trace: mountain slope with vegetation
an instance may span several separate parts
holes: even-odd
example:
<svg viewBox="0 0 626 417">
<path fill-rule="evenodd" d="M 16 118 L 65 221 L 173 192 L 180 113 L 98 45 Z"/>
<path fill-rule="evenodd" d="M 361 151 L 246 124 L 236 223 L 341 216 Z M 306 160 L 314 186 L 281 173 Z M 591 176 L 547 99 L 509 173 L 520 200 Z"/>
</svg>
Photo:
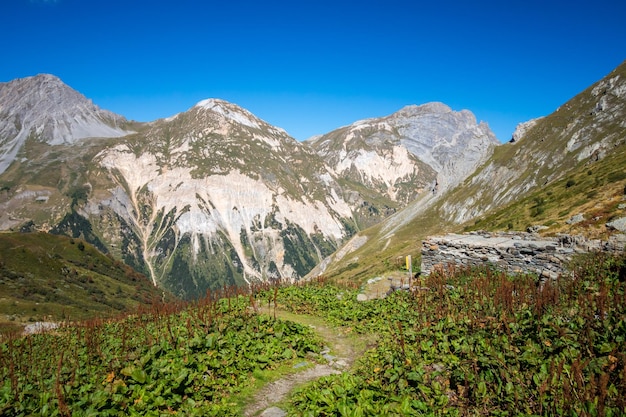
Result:
<svg viewBox="0 0 626 417">
<path fill-rule="evenodd" d="M 79 239 L 45 233 L 0 233 L 0 326 L 7 330 L 19 330 L 24 324 L 43 321 L 73 321 L 96 317 L 110 317 L 142 307 L 174 300 L 172 295 L 154 287 L 146 277 L 123 263 L 103 254 L 93 246 Z"/>
<path fill-rule="evenodd" d="M 526 230 L 529 226 L 546 234 L 565 232 L 584 234 L 589 237 L 606 239 L 614 230 L 606 224 L 625 216 L 626 158 L 626 61 L 605 77 L 563 105 L 552 114 L 524 125 L 514 136 L 514 141 L 496 147 L 492 156 L 469 177 L 437 199 L 430 199 L 420 196 L 401 211 L 391 216 L 381 223 L 355 236 L 350 244 L 343 247 L 312 272 L 312 276 L 321 274 L 341 280 L 355 279 L 360 282 L 385 273 L 395 263 L 398 256 L 412 255 L 414 260 L 419 260 L 420 241 L 428 235 L 481 229 L 492 230 Z"/>
<path fill-rule="evenodd" d="M 369 416 L 392 415 L 512 415 L 621 416 L 626 406 L 626 288 L 626 258 L 601 255 L 579 257 L 571 275 L 537 286 L 535 276 L 508 277 L 489 268 L 438 271 L 419 281 L 414 292 L 397 292 L 384 299 L 358 302 L 358 290 L 316 281 L 300 286 L 254 288 L 251 293 L 242 294 L 241 288 L 213 294 L 193 304 L 169 304 L 123 319 L 106 322 L 94 321 L 48 333 L 0 341 L 0 414 L 10 417 L 38 413 L 57 415 L 138 415 L 179 414 L 191 416 L 229 416 L 254 415 L 256 394 L 266 383 L 279 382 L 285 374 L 304 374 L 318 363 L 330 361 L 337 353 L 321 350 L 326 341 L 319 338 L 310 327 L 276 318 L 276 308 L 324 320 L 339 333 L 356 340 L 374 341 L 353 365 L 297 388 L 286 401 L 277 404 L 291 415 L 346 415 Z"/>
<path fill-rule="evenodd" d="M 610 187 L 625 178 L 619 178 L 624 171 L 624 148 L 626 144 L 626 126 L 623 119 L 626 114 L 626 62 L 602 79 L 560 107 L 553 113 L 537 121 L 519 140 L 500 146 L 492 159 L 466 180 L 455 194 L 448 196 L 442 207 L 445 218 L 461 223 L 477 218 L 487 212 L 504 206 L 536 190 L 549 188 L 552 184 L 564 179 L 570 195 L 577 195 L 584 201 L 582 194 L 601 193 L 606 186 Z M 555 204 L 575 209 L 582 201 L 571 206 L 557 200 Z M 576 181 L 575 175 L 586 187 L 572 187 Z M 588 180 L 584 182 L 580 174 L 588 175 Z M 602 201 L 599 194 L 591 200 Z M 527 226 L 514 223 L 515 228 Z"/>
</svg>

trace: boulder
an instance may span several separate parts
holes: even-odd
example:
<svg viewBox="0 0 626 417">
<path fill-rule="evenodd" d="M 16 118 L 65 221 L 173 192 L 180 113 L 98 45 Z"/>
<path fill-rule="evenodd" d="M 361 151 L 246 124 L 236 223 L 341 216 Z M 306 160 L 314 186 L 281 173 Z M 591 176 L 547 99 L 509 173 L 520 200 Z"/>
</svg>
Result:
<svg viewBox="0 0 626 417">
<path fill-rule="evenodd" d="M 626 232 L 626 217 L 621 217 L 623 218 L 618 218 L 606 223 L 606 227 L 610 229 L 617 230 L 621 232 Z"/>
</svg>

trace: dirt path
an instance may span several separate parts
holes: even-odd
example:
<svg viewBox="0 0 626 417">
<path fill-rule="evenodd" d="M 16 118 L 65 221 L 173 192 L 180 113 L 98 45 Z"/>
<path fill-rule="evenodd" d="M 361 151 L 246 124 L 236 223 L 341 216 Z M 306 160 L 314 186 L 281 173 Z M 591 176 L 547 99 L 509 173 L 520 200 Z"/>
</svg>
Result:
<svg viewBox="0 0 626 417">
<path fill-rule="evenodd" d="M 277 310 L 276 314 L 277 318 L 288 320 L 304 325 L 309 326 L 324 340 L 327 347 L 321 353 L 321 359 L 327 362 L 322 364 L 309 361 L 313 366 L 302 371 L 291 374 L 268 384 L 255 394 L 253 400 L 245 409 L 244 416 L 249 417 L 260 415 L 282 415 L 281 410 L 273 407 L 268 411 L 269 407 L 284 400 L 293 389 L 307 382 L 326 376 L 340 373 L 350 368 L 356 358 L 368 348 L 367 341 L 348 334 L 341 329 L 333 328 L 325 324 L 321 318 L 303 315 L 299 315 Z M 260 314 L 269 314 L 267 308 Z M 265 409 L 269 412 L 261 414 Z M 275 314 L 272 309 L 271 314 Z"/>
</svg>

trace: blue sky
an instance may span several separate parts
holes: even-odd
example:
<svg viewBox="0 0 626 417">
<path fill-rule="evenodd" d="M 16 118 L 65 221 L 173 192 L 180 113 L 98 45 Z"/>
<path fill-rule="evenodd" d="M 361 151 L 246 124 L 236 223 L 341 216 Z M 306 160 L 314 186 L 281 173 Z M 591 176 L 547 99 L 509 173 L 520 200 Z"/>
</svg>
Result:
<svg viewBox="0 0 626 417">
<path fill-rule="evenodd" d="M 604 76 L 626 59 L 626 4 L 623 0 L 567 1 L 445 1 L 363 0 L 359 1 L 193 0 L 160 1 L 132 0 L 3 0 L 0 5 L 0 82 L 47 72 L 54 74 L 102 107 L 138 121 L 150 121 L 186 110 L 202 99 L 216 97 L 236 103 L 301 140 L 362 119 L 391 114 L 405 105 L 441 101 L 456 110 L 467 109 L 488 123 L 501 141 L 509 140 L 516 124 L 548 113 Z"/>
</svg>

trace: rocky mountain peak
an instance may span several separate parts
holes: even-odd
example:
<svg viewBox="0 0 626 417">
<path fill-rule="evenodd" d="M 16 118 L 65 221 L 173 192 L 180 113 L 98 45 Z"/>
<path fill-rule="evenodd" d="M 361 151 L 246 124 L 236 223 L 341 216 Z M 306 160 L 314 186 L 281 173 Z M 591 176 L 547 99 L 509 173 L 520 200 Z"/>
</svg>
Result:
<svg viewBox="0 0 626 417">
<path fill-rule="evenodd" d="M 187 113 L 191 113 L 197 121 L 196 123 L 205 127 L 210 126 L 216 132 L 226 135 L 237 133 L 236 136 L 275 137 L 289 138 L 289 140 L 294 140 L 282 129 L 274 126 L 262 120 L 247 110 L 236 104 L 221 99 L 213 98 L 209 98 L 196 103 Z"/>
<path fill-rule="evenodd" d="M 486 123 L 477 123 L 475 116 L 469 110 L 455 111 L 439 101 L 420 105 L 409 105 L 388 116 L 361 120 L 323 136 L 313 138 L 309 142 L 337 173 L 364 181 L 374 188 L 380 187 L 390 190 L 393 200 L 403 194 L 407 201 L 415 198 L 416 194 L 429 188 L 433 191 L 440 192 L 463 181 L 478 165 L 486 160 L 499 142 Z M 393 190 L 395 185 L 412 183 L 414 180 L 420 185 L 413 184 L 411 193 L 399 193 Z"/>
<path fill-rule="evenodd" d="M 405 106 L 394 114 L 397 116 L 413 117 L 420 114 L 442 114 L 454 112 L 451 108 L 445 104 L 440 102 L 430 102 L 420 105 L 416 105 L 414 104 Z"/>
<path fill-rule="evenodd" d="M 92 137 L 120 137 L 131 132 L 126 128 L 127 122 L 125 118 L 108 111 L 102 110 L 88 99 L 62 82 L 58 77 L 48 74 L 41 74 L 35 76 L 18 79 L 0 84 L 0 173 L 4 172 L 15 158 L 27 139 L 32 138 L 51 145 L 72 144 L 81 139 Z"/>
<path fill-rule="evenodd" d="M 234 124 L 240 124 L 249 127 L 258 129 L 261 127 L 258 118 L 248 111 L 236 105 L 220 99 L 209 98 L 201 101 L 194 106 L 195 108 L 204 109 L 221 116 L 227 121 Z"/>
</svg>

